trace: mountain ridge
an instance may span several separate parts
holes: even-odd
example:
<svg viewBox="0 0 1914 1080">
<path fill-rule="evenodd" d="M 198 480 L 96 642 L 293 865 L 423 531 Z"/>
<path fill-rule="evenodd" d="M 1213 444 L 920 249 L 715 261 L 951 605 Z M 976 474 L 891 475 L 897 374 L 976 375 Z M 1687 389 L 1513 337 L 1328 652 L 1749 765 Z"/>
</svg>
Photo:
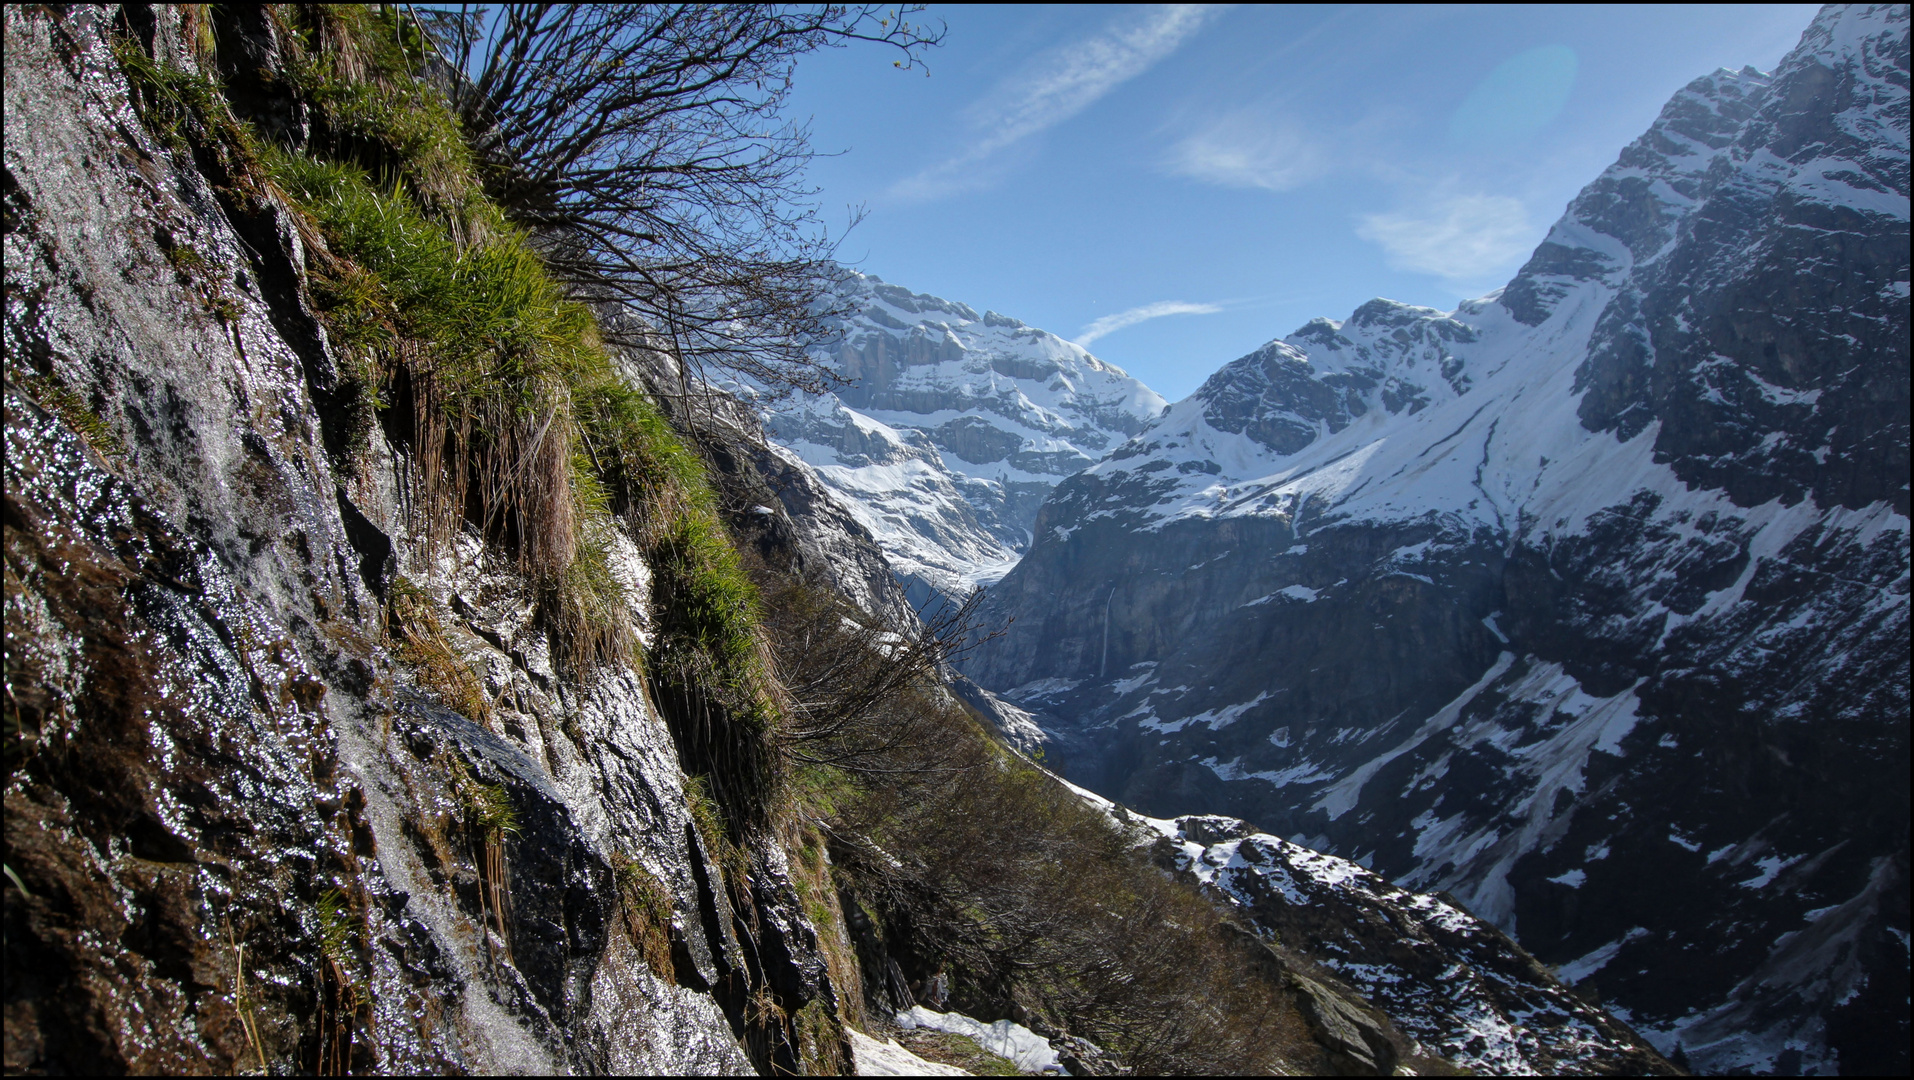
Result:
<svg viewBox="0 0 1914 1080">
<path fill-rule="evenodd" d="M 987 596 L 987 616 L 1010 629 L 971 660 L 968 674 L 1037 716 L 1069 778 L 1152 814 L 1225 813 L 1384 871 L 1411 889 L 1446 889 L 1543 958 L 1575 970 L 1654 1040 L 1708 1070 L 1905 1068 L 1905 1028 L 1893 966 L 1906 929 L 1907 337 L 1907 26 L 1905 8 L 1826 8 L 1774 73 L 1720 71 L 1692 82 L 1570 207 L 1507 288 L 1446 313 L 1375 300 L 1341 322 L 1318 320 L 1226 366 L 1121 448 L 1058 486 L 1039 513 L 1030 552 Z"/>
</svg>

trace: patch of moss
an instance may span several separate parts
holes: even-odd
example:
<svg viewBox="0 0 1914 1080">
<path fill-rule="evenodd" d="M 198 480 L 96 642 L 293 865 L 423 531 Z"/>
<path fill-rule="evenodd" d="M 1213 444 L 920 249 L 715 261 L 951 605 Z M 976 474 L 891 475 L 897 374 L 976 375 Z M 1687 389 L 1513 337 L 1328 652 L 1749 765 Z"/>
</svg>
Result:
<svg viewBox="0 0 1914 1080">
<path fill-rule="evenodd" d="M 43 407 L 56 414 L 93 449 L 103 457 L 113 460 L 124 458 L 126 447 L 109 425 L 82 398 L 55 375 L 32 372 L 15 376 L 16 384 L 28 393 Z"/>
</svg>

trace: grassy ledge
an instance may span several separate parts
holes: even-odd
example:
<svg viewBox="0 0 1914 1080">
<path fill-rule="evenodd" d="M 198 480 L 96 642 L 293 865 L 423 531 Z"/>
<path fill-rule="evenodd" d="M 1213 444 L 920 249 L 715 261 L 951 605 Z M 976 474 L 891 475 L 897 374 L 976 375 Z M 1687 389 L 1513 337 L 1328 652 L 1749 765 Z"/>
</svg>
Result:
<svg viewBox="0 0 1914 1080">
<path fill-rule="evenodd" d="M 514 563 L 537 591 L 538 612 L 559 665 L 580 678 L 601 667 L 628 667 L 651 676 L 688 773 L 702 778 L 734 841 L 763 829 L 779 796 L 779 704 L 759 628 L 760 601 L 720 518 L 700 457 L 679 438 L 650 399 L 619 374 L 590 308 L 570 297 L 546 268 L 536 239 L 517 228 L 483 195 L 461 127 L 438 89 L 421 76 L 430 62 L 416 23 L 389 7 L 275 4 L 269 11 L 285 56 L 271 87 L 278 113 L 257 108 L 215 77 L 216 33 L 193 34 L 196 65 L 175 65 L 151 57 L 130 34 L 114 44 L 145 124 L 174 152 L 192 153 L 243 207 L 276 202 L 290 209 L 306 242 L 311 298 L 342 361 L 343 437 L 329 441 L 339 471 L 350 474 L 377 424 L 409 457 L 421 489 L 412 530 L 428 553 L 464 530 L 478 533 L 489 555 Z M 428 604 L 408 594 L 399 620 L 405 652 L 449 704 L 484 724 L 483 695 L 431 626 Z M 632 543 L 653 569 L 657 639 L 644 657 L 630 631 L 630 602 L 611 567 L 622 542 Z M 303 126 L 275 121 L 286 112 L 305 117 Z"/>
</svg>

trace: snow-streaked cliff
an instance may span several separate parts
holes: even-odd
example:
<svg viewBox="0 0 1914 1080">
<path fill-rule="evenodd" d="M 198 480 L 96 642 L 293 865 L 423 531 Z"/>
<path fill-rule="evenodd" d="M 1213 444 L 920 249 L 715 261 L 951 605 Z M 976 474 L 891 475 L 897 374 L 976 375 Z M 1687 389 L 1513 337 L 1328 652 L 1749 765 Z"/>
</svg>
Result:
<svg viewBox="0 0 1914 1080">
<path fill-rule="evenodd" d="M 1090 465 L 1158 415 L 1165 401 L 1140 382 L 1067 340 L 1007 317 L 892 286 L 875 277 L 848 271 L 840 287 L 856 310 L 842 325 L 843 337 L 823 360 L 848 383 L 833 393 L 767 400 L 747 387 L 736 387 L 742 396 L 755 398 L 772 441 L 809 466 L 875 536 L 900 575 L 952 596 L 1000 579 L 1027 547 L 1038 506 L 1056 483 Z"/>
</svg>

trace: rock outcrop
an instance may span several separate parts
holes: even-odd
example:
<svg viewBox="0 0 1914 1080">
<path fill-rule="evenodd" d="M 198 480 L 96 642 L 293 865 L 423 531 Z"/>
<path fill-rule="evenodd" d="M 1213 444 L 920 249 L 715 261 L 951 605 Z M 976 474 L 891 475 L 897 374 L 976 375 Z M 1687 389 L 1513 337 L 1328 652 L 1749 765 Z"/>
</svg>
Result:
<svg viewBox="0 0 1914 1080">
<path fill-rule="evenodd" d="M 1187 816 L 1173 820 L 1143 819 L 1158 866 L 1199 882 L 1245 915 L 1299 970 L 1317 964 L 1345 982 L 1354 993 L 1337 994 L 1297 971 L 1290 977 L 1313 1008 L 1325 1038 L 1368 1067 L 1387 1073 L 1395 1062 L 1390 1042 L 1348 998 L 1358 995 L 1404 1033 L 1451 1061 L 1485 1075 L 1671 1073 L 1672 1067 L 1637 1034 L 1576 993 L 1503 932 L 1473 917 L 1448 898 L 1405 890 L 1360 866 L 1254 830 L 1241 820 L 1216 816 Z"/>
<path fill-rule="evenodd" d="M 1447 313 L 1375 300 L 1341 323 L 1320 320 L 1225 367 L 1141 434 L 1058 487 L 1040 511 L 1030 552 L 990 593 L 989 621 L 1010 631 L 979 650 L 966 672 L 1036 716 L 1068 777 L 1154 815 L 1220 812 L 1374 868 L 1411 889 L 1447 892 L 1701 1070 L 1905 1071 L 1908 845 L 1908 21 L 1904 6 L 1827 8 L 1774 73 L 1721 71 L 1694 81 L 1572 206 L 1507 289 Z"/>
</svg>

